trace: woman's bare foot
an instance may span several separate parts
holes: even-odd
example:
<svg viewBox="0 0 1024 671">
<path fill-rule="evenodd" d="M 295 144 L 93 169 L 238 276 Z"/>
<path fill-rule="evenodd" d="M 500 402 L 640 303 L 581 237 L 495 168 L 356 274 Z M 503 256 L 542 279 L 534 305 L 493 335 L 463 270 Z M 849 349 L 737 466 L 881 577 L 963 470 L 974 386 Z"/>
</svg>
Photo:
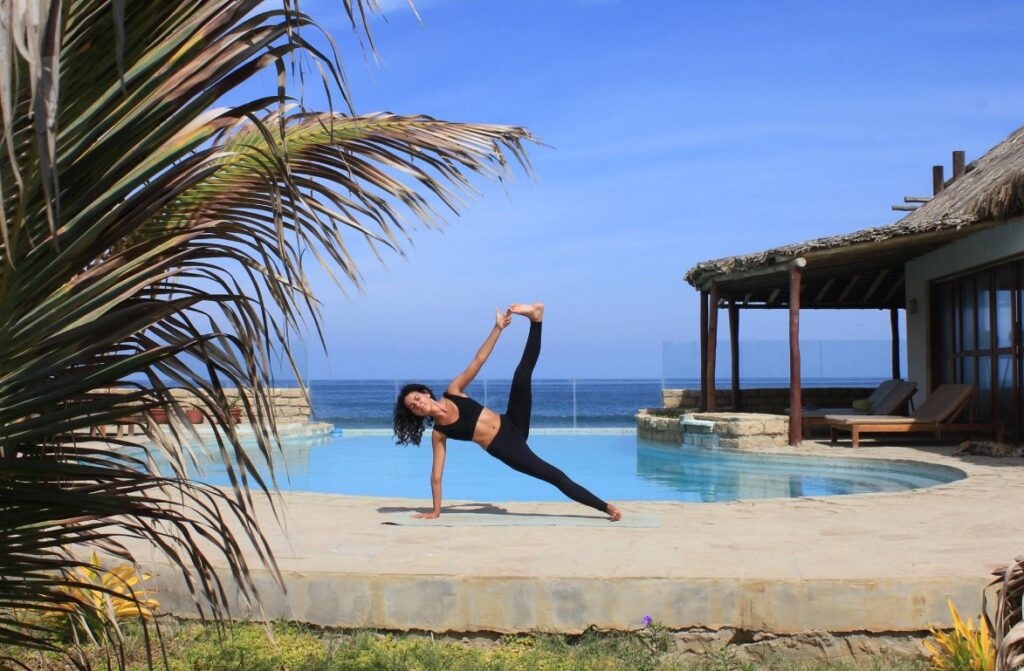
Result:
<svg viewBox="0 0 1024 671">
<path fill-rule="evenodd" d="M 513 313 L 525 316 L 534 322 L 541 322 L 543 317 L 544 307 L 544 303 L 535 303 L 533 304 L 513 304 L 509 306 L 509 310 Z"/>
<path fill-rule="evenodd" d="M 614 505 L 609 503 L 607 506 L 606 511 L 609 516 L 611 521 L 614 522 L 619 521 L 622 517 L 622 512 Z"/>
</svg>

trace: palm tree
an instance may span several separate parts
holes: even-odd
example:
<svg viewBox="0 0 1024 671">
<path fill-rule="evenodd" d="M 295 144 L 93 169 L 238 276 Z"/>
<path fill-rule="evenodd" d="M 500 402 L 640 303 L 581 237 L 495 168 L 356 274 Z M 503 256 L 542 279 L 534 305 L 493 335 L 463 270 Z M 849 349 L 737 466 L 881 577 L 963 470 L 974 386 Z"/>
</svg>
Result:
<svg viewBox="0 0 1024 671">
<path fill-rule="evenodd" d="M 226 615 L 226 592 L 212 566 L 222 560 L 246 597 L 257 598 L 242 549 L 249 546 L 275 574 L 273 556 L 253 512 L 252 490 L 270 495 L 275 484 L 264 480 L 242 446 L 229 415 L 225 387 L 244 389 L 244 410 L 255 426 L 261 458 L 271 468 L 277 436 L 271 404 L 268 356 L 307 320 L 317 325 L 317 301 L 306 279 L 304 264 L 311 256 L 350 285 L 361 280 L 345 242 L 354 234 L 373 248 L 398 251 L 409 234 L 403 214 L 434 228 L 443 220 L 438 209 L 457 210 L 474 174 L 500 178 L 509 172 L 509 158 L 527 166 L 522 143 L 533 139 L 524 128 L 443 122 L 423 116 L 312 112 L 284 92 L 292 61 L 315 62 L 348 100 L 339 63 L 306 38 L 318 27 L 289 0 L 267 11 L 262 0 L 175 0 L 127 3 L 122 0 L 0 0 L 0 363 L 0 644 L 57 650 L 53 619 L 34 620 L 30 615 L 95 607 L 67 590 L 93 550 L 133 562 L 123 539 L 143 539 L 158 547 L 180 572 L 209 617 Z M 186 467 L 192 457 L 185 414 L 171 387 L 190 391 L 213 426 L 217 452 L 228 470 L 232 488 L 218 489 L 190 480 Z M 210 109 L 216 101 L 268 66 L 276 68 L 280 86 L 268 96 L 229 108 Z M 127 418 L 136 418 L 145 438 L 88 439 L 90 428 Z M 341 0 L 357 36 L 371 44 L 366 17 L 379 0 Z M 146 412 L 165 408 L 172 422 L 163 429 Z"/>
<path fill-rule="evenodd" d="M 982 612 L 993 635 L 996 650 L 995 671 L 1015 671 L 1024 668 L 1024 555 L 1016 557 L 1013 563 L 997 568 L 993 572 L 994 578 L 983 593 Z M 990 615 L 988 601 L 990 594 L 995 604 Z"/>
</svg>

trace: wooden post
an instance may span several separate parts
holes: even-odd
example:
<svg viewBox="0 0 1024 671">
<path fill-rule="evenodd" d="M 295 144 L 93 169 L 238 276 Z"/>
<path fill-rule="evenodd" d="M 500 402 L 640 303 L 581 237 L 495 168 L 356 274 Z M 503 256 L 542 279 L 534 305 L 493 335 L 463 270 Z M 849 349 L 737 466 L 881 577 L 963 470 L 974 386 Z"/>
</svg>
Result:
<svg viewBox="0 0 1024 671">
<path fill-rule="evenodd" d="M 789 318 L 790 372 L 790 406 L 789 429 L 789 445 L 798 446 L 802 441 L 802 405 L 800 351 L 799 346 L 799 322 L 800 296 L 802 269 L 806 264 L 806 260 L 801 257 L 794 260 L 790 266 L 789 273 Z"/>
<path fill-rule="evenodd" d="M 899 335 L 899 309 L 894 307 L 890 309 L 890 318 L 892 345 L 891 344 L 892 362 L 892 379 L 900 379 L 900 358 Z"/>
<path fill-rule="evenodd" d="M 716 385 L 715 387 L 717 343 L 718 305 L 719 295 L 717 285 L 713 283 L 710 288 L 708 330 L 707 328 L 707 411 L 712 412 L 717 411 Z"/>
<path fill-rule="evenodd" d="M 729 318 L 730 338 L 731 360 L 731 404 L 734 411 L 740 411 L 739 360 L 739 310 L 734 299 L 729 299 Z"/>
<path fill-rule="evenodd" d="M 708 292 L 703 289 L 700 293 L 700 388 L 699 410 L 707 410 L 707 344 L 708 322 Z"/>
<path fill-rule="evenodd" d="M 955 181 L 964 175 L 966 170 L 965 152 L 962 150 L 957 150 L 952 152 L 952 179 Z"/>
<path fill-rule="evenodd" d="M 936 165 L 932 167 L 933 189 L 933 195 L 936 195 L 943 191 L 944 187 L 944 167 L 941 165 Z"/>
</svg>

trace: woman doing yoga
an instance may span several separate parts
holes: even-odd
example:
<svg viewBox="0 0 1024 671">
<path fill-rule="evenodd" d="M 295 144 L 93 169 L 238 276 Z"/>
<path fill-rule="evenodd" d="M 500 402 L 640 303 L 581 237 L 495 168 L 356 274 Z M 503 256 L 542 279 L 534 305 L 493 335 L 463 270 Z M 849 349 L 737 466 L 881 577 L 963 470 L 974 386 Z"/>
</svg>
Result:
<svg viewBox="0 0 1024 671">
<path fill-rule="evenodd" d="M 401 390 L 394 409 L 394 430 L 397 444 L 418 444 L 429 421 L 432 425 L 433 463 L 431 477 L 433 508 L 431 512 L 418 514 L 418 518 L 437 519 L 441 512 L 441 486 L 448 438 L 475 442 L 496 458 L 515 470 L 548 482 L 556 487 L 569 498 L 607 514 L 612 521 L 618 521 L 622 514 L 617 507 L 598 498 L 553 466 L 536 455 L 527 444 L 532 406 L 531 375 L 540 353 L 543 304 L 512 304 L 504 313 L 496 311 L 495 325 L 468 367 L 449 384 L 441 400 L 436 399 L 430 388 L 420 384 L 408 384 Z M 530 330 L 522 358 L 514 373 L 505 414 L 499 415 L 466 396 L 465 391 L 491 353 L 501 332 L 511 321 L 511 314 L 522 315 L 530 319 Z"/>
</svg>

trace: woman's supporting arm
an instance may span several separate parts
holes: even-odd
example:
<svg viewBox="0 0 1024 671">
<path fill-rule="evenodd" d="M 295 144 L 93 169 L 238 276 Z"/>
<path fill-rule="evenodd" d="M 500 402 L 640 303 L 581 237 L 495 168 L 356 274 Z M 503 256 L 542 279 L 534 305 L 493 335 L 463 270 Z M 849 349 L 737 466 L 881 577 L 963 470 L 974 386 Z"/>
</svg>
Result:
<svg viewBox="0 0 1024 671">
<path fill-rule="evenodd" d="M 503 313 L 495 309 L 495 324 L 491 331 L 467 368 L 450 383 L 447 389 L 448 394 L 464 395 L 464 389 L 468 387 L 490 355 L 502 330 L 511 322 L 511 311 L 507 310 Z"/>
<path fill-rule="evenodd" d="M 433 461 L 430 480 L 433 506 L 432 512 L 416 514 L 414 518 L 429 519 L 435 519 L 440 516 L 442 495 L 442 478 L 446 454 L 446 436 L 435 429 L 432 433 Z"/>
</svg>

